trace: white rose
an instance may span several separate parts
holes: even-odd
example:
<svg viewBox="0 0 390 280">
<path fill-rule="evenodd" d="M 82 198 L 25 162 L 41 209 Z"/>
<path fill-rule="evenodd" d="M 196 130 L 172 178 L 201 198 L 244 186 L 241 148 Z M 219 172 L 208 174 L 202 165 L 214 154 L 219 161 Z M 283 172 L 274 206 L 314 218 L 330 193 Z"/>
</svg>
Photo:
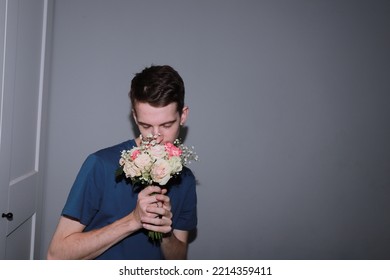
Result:
<svg viewBox="0 0 390 280">
<path fill-rule="evenodd" d="M 150 175 L 153 181 L 161 185 L 165 185 L 169 180 L 171 177 L 171 171 L 172 173 L 171 167 L 168 161 L 161 159 L 157 159 L 155 163 L 153 164 Z"/>
<path fill-rule="evenodd" d="M 181 158 L 177 156 L 174 156 L 169 159 L 169 163 L 171 167 L 172 173 L 177 173 L 181 171 L 182 169 L 182 165 Z"/>
<path fill-rule="evenodd" d="M 126 162 L 123 168 L 123 169 L 125 173 L 127 178 L 131 177 L 132 178 L 136 177 L 141 175 L 141 172 L 139 168 L 132 163 L 130 162 Z"/>
<path fill-rule="evenodd" d="M 149 169 L 152 163 L 151 159 L 149 155 L 144 153 L 141 153 L 134 161 L 134 163 L 138 168 L 144 172 L 145 171 Z"/>
<path fill-rule="evenodd" d="M 165 147 L 166 146 L 158 144 L 160 145 L 157 145 L 150 147 L 150 152 L 151 156 L 157 159 L 161 159 L 165 157 L 166 157 L 167 153 L 166 152 Z"/>
</svg>

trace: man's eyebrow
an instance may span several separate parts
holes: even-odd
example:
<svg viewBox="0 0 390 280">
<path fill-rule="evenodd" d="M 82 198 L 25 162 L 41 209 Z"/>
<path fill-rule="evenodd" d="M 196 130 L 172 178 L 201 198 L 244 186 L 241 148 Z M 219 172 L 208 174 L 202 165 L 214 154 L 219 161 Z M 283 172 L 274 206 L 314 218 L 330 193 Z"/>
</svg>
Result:
<svg viewBox="0 0 390 280">
<path fill-rule="evenodd" d="M 161 126 L 169 124 L 172 124 L 176 122 L 178 120 L 177 119 L 169 121 L 159 124 Z M 151 126 L 153 125 L 140 121 L 138 121 L 138 124 L 147 126 Z"/>
<path fill-rule="evenodd" d="M 164 125 L 171 124 L 175 123 L 177 120 L 176 119 L 174 120 L 168 121 L 161 124 L 159 125 Z"/>
</svg>

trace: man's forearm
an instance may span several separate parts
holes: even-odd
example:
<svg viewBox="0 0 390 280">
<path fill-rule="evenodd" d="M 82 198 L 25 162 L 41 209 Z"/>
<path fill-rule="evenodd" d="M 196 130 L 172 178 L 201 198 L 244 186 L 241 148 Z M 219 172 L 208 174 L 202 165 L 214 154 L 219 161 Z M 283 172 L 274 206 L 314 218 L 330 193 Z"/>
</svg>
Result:
<svg viewBox="0 0 390 280">
<path fill-rule="evenodd" d="M 79 232 L 75 231 L 69 234 L 65 231 L 73 222 L 65 218 L 61 218 L 59 226 L 59 230 L 55 235 L 49 249 L 47 257 L 49 259 L 94 259 L 113 245 L 133 232 L 137 229 L 132 226 L 134 220 L 132 212 L 131 214 L 113 223 L 102 228 L 87 232 Z"/>
<path fill-rule="evenodd" d="M 165 258 L 166 259 L 183 259 L 181 260 L 187 259 L 187 251 L 188 247 L 187 243 L 181 241 L 176 237 L 174 233 L 172 233 L 169 235 L 164 237 L 161 244 L 162 251 Z"/>
</svg>

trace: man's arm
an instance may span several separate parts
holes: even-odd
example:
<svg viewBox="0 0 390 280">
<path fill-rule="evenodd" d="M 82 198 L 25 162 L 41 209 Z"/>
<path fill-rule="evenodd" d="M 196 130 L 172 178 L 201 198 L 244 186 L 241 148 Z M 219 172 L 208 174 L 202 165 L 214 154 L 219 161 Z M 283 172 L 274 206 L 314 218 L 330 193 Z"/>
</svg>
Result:
<svg viewBox="0 0 390 280">
<path fill-rule="evenodd" d="M 164 237 L 162 241 L 161 246 L 164 256 L 167 259 L 183 259 L 181 260 L 187 259 L 188 239 L 188 231 L 177 230 L 173 230 L 172 232 Z"/>
<path fill-rule="evenodd" d="M 139 228 L 132 212 L 131 214 L 105 227 L 87 232 L 82 232 L 85 227 L 78 221 L 65 217 L 61 217 L 49 248 L 47 258 L 50 259 L 94 259 L 110 247 L 130 234 L 138 230 Z"/>
<path fill-rule="evenodd" d="M 155 230 L 162 232 L 167 232 L 171 231 L 171 219 L 172 215 L 170 211 L 156 206 L 158 202 L 164 203 L 170 208 L 169 198 L 164 195 L 166 190 L 162 191 L 160 187 L 150 186 L 139 192 L 136 209 L 128 215 L 102 228 L 86 232 L 82 232 L 85 226 L 78 221 L 65 217 L 61 217 L 47 254 L 47 259 L 92 259 L 97 257 L 109 248 L 129 235 L 139 230 L 148 222 L 148 226 L 153 226 Z"/>
</svg>

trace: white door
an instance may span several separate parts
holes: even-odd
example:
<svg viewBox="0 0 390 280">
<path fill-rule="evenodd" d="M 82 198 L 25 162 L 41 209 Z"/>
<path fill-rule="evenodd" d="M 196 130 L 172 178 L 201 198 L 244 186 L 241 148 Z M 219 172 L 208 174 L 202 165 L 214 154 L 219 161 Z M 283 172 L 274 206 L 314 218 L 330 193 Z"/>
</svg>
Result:
<svg viewBox="0 0 390 280">
<path fill-rule="evenodd" d="M 42 120 L 45 110 L 45 100 L 47 92 L 45 86 L 45 70 L 47 18 L 47 0 L 0 0 L 0 57 L 0 75 L 0 196 L 0 259 L 34 259 L 37 222 L 40 218 L 40 207 L 42 192 L 41 186 L 42 172 Z"/>
</svg>

